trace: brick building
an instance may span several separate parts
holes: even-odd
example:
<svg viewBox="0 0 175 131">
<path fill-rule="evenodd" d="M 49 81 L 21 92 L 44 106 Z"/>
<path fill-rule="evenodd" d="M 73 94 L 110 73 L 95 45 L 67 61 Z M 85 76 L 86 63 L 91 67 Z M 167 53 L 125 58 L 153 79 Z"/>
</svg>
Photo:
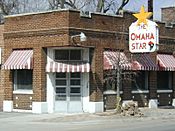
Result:
<svg viewBox="0 0 175 131">
<path fill-rule="evenodd" d="M 108 55 L 115 54 L 111 49 L 116 49 L 122 51 L 123 57 L 128 57 L 130 54 L 128 50 L 128 29 L 131 23 L 136 20 L 129 11 L 121 16 L 113 16 L 95 13 L 88 16 L 83 16 L 79 11 L 71 10 L 62 10 L 56 11 L 9 16 L 5 17 L 4 30 L 4 62 L 2 67 L 4 82 L 3 84 L 4 90 L 3 111 L 29 111 L 34 113 L 71 112 L 101 112 L 105 109 L 115 108 L 116 92 L 110 84 L 108 89 L 104 83 L 104 71 L 113 69 L 115 65 L 110 60 Z M 121 91 L 122 100 L 137 100 L 140 106 L 172 105 L 175 97 L 175 77 L 173 77 L 175 73 L 175 59 L 173 55 L 175 48 L 175 27 L 165 27 L 165 23 L 158 22 L 160 33 L 160 46 L 158 52 L 147 54 L 140 54 L 140 59 L 136 59 L 139 66 L 138 71 L 140 75 L 137 84 L 129 81 L 123 83 Z M 85 41 L 81 41 L 79 35 L 82 31 L 88 39 Z M 130 69 L 124 68 L 124 70 L 132 70 Z"/>
</svg>

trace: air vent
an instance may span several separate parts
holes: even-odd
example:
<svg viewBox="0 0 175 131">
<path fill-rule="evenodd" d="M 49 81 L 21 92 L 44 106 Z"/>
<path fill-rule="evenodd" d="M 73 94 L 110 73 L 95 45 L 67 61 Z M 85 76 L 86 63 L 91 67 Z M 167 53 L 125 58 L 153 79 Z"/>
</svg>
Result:
<svg viewBox="0 0 175 131">
<path fill-rule="evenodd" d="M 91 13 L 88 11 L 81 11 L 80 14 L 81 17 L 84 17 L 91 18 Z"/>
</svg>

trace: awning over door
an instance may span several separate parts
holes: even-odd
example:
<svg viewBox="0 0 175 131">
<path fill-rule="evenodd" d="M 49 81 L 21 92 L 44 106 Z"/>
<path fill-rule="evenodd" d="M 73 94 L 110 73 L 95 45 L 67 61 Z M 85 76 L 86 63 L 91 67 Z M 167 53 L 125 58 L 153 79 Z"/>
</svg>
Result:
<svg viewBox="0 0 175 131">
<path fill-rule="evenodd" d="M 104 70 L 115 69 L 117 69 L 119 65 L 123 70 L 127 70 L 131 69 L 131 64 L 128 60 L 126 56 L 123 52 L 113 51 L 105 51 L 103 52 L 104 58 Z"/>
<path fill-rule="evenodd" d="M 90 64 L 87 62 L 57 62 L 51 61 L 53 62 L 48 62 L 46 66 L 46 72 L 89 72 L 90 70 Z"/>
<path fill-rule="evenodd" d="M 149 54 L 133 54 L 133 59 L 134 59 L 132 63 L 132 66 L 134 70 L 149 70 L 147 71 L 152 70 L 158 70 L 158 67 L 155 62 L 154 62 Z"/>
<path fill-rule="evenodd" d="M 14 50 L 3 65 L 3 67 L 1 68 L 6 69 L 10 69 L 8 70 L 13 69 L 32 69 L 33 67 L 32 62 L 33 64 L 33 50 Z"/>
<path fill-rule="evenodd" d="M 158 64 L 160 69 L 162 70 L 171 71 L 175 71 L 175 59 L 173 55 L 165 54 L 158 54 L 157 57 Z"/>
<path fill-rule="evenodd" d="M 151 58 L 149 54 L 133 54 L 131 59 L 130 57 L 130 61 L 123 52 L 111 51 L 104 51 L 104 70 L 115 69 L 120 65 L 123 70 L 157 70 L 158 68 L 158 67 Z"/>
</svg>

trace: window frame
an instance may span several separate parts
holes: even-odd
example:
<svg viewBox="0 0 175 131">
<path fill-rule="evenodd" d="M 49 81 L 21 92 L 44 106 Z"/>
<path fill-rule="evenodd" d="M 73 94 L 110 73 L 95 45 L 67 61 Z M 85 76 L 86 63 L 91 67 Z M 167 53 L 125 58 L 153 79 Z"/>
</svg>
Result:
<svg viewBox="0 0 175 131">
<path fill-rule="evenodd" d="M 83 50 L 81 49 L 55 49 L 54 52 L 54 60 L 57 61 L 82 61 L 83 59 Z M 68 53 L 68 59 L 64 60 L 59 59 L 61 60 L 57 59 L 56 58 L 56 51 L 61 51 L 59 50 L 64 51 L 62 50 L 67 51 L 68 51 L 69 55 Z M 76 60 L 72 60 L 70 59 L 71 57 L 71 51 L 73 51 L 76 50 L 80 51 L 80 59 Z"/>
<path fill-rule="evenodd" d="M 13 93 L 16 94 L 33 94 L 33 70 L 30 70 L 25 69 L 19 71 L 31 71 L 30 74 L 31 72 L 31 84 L 29 85 L 31 85 L 30 89 L 25 89 L 27 88 L 21 89 L 18 87 L 19 86 L 18 83 L 18 78 L 19 80 L 18 75 L 19 75 L 18 72 L 19 70 L 14 70 L 13 73 Z"/>
<path fill-rule="evenodd" d="M 147 71 L 140 71 L 141 73 L 144 72 L 144 81 L 145 79 L 144 84 L 144 89 L 140 88 L 133 88 L 133 80 L 131 83 L 132 93 L 145 93 L 143 92 L 148 93 L 149 91 L 149 87 L 148 89 L 149 85 L 149 72 Z"/>
<path fill-rule="evenodd" d="M 157 71 L 157 90 L 158 92 L 161 92 L 161 91 L 171 91 L 173 87 L 173 73 L 169 71 L 162 71 L 162 72 L 167 72 L 168 73 L 168 88 L 159 88 L 159 86 L 158 86 L 158 78 L 160 78 Z M 160 71 L 161 72 L 161 71 Z M 160 81 L 160 80 L 159 80 Z"/>
</svg>

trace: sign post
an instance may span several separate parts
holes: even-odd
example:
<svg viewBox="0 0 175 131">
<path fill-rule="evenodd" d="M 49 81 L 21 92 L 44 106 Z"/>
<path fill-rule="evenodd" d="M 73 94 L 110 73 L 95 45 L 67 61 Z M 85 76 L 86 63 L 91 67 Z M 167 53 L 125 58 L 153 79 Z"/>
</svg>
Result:
<svg viewBox="0 0 175 131">
<path fill-rule="evenodd" d="M 152 15 L 152 13 L 150 12 L 145 12 L 144 7 L 145 6 L 142 6 L 140 11 L 141 12 L 137 14 L 133 14 L 138 20 L 136 22 L 132 23 L 130 27 L 129 28 L 129 48 L 130 52 L 135 53 L 140 53 L 153 52 L 158 50 L 159 37 L 158 30 L 158 25 L 154 22 L 150 20 L 146 19 Z"/>
</svg>

